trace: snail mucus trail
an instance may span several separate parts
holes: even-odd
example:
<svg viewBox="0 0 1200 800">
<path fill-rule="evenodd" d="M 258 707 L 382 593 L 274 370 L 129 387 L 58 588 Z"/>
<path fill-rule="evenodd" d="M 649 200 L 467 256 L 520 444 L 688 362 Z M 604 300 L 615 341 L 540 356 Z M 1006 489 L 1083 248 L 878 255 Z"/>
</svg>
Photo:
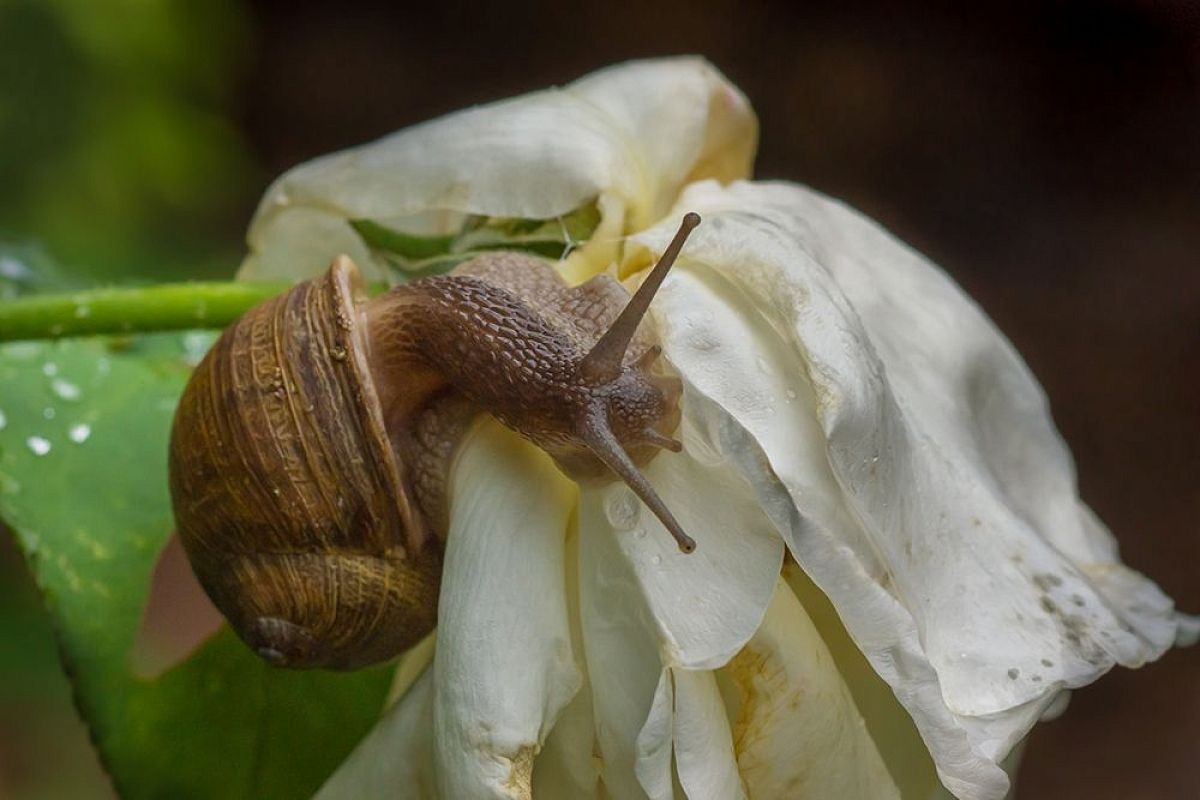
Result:
<svg viewBox="0 0 1200 800">
<path fill-rule="evenodd" d="M 264 659 L 279 666 L 349 669 L 389 659 L 416 643 L 435 626 L 447 514 L 445 499 L 447 476 L 457 442 L 474 416 L 487 412 L 550 454 L 565 473 L 579 480 L 621 479 L 645 502 L 686 553 L 696 547 L 639 469 L 661 449 L 682 450 L 671 434 L 679 422 L 680 380 L 656 370 L 660 353 L 645 312 L 700 216 L 689 212 L 669 246 L 632 298 L 607 274 L 569 288 L 551 265 L 510 251 L 484 254 L 441 276 L 414 281 L 368 301 L 355 265 L 341 256 L 325 274 L 255 307 L 224 332 L 193 374 L 179 402 L 170 441 L 169 480 L 178 533 L 201 585 L 244 641 Z"/>
</svg>

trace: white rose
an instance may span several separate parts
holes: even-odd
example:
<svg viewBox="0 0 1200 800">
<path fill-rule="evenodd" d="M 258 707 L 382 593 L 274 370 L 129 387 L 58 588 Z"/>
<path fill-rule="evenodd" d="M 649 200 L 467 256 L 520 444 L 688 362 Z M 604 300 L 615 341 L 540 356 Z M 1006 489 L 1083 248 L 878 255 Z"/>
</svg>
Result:
<svg viewBox="0 0 1200 800">
<path fill-rule="evenodd" d="M 745 97 L 703 60 L 686 58 L 621 64 L 566 86 L 464 111 L 298 167 L 275 181 L 254 218 L 244 275 L 259 278 L 308 277 L 345 252 L 378 279 L 389 269 L 348 222 L 362 219 L 429 233 L 447 232 L 466 214 L 549 220 L 595 202 L 602 220 L 589 240 L 559 265 L 574 283 L 607 269 L 630 281 L 660 253 L 686 210 L 704 217 L 653 305 L 667 359 L 684 380 L 682 454 L 656 457 L 646 474 L 699 547 L 685 556 L 623 484 L 576 487 L 541 451 L 495 424 L 483 425 L 463 444 L 452 475 L 452 508 L 436 644 L 410 653 L 400 667 L 403 695 L 325 788 L 321 797 L 562 798 L 928 798 L 945 788 L 961 799 L 1000 800 L 1011 786 L 1003 764 L 1037 720 L 1116 664 L 1136 667 L 1200 632 L 1153 583 L 1120 563 L 1112 536 L 1079 499 L 1071 457 L 1050 418 L 1043 392 L 1007 340 L 944 273 L 857 212 L 797 184 L 748 182 L 758 127 Z"/>
</svg>

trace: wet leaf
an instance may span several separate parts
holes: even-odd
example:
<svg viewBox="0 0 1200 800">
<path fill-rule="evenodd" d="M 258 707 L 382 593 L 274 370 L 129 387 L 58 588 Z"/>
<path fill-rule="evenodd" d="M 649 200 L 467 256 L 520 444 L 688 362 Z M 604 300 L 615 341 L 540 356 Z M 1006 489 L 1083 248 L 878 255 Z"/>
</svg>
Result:
<svg viewBox="0 0 1200 800">
<path fill-rule="evenodd" d="M 71 676 L 78 705 L 119 791 L 126 797 L 212 798 L 309 797 L 377 719 L 389 684 L 388 669 L 342 674 L 275 670 L 262 663 L 225 628 L 190 658 L 152 681 L 134 677 L 130 659 L 156 558 L 172 528 L 166 480 L 166 444 L 174 407 L 190 369 L 212 339 L 207 334 L 173 334 L 132 339 L 10 344 L 0 347 L 0 516 L 13 530 L 52 617 L 66 670 Z"/>
</svg>

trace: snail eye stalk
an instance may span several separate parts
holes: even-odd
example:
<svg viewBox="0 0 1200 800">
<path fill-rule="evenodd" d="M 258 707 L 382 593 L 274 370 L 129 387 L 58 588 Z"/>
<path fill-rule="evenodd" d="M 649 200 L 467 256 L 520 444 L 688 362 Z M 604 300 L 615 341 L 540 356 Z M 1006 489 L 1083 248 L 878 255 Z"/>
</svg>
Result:
<svg viewBox="0 0 1200 800">
<path fill-rule="evenodd" d="M 659 260 L 615 321 L 580 362 L 579 373 L 582 379 L 594 387 L 615 382 L 622 375 L 622 363 L 629 345 L 652 300 L 678 256 L 691 231 L 700 223 L 700 215 L 690 212 L 684 216 L 679 229 Z M 611 429 L 606 405 L 601 402 L 588 407 L 580 426 L 581 437 L 594 454 L 626 483 L 659 519 L 684 553 L 692 553 L 696 547 L 695 541 L 688 535 L 629 455 Z M 682 451 L 682 443 L 651 428 L 643 431 L 643 441 L 676 452 Z M 653 345 L 640 357 L 634 367 L 645 368 L 662 354 L 661 346 Z"/>
<path fill-rule="evenodd" d="M 690 233 L 700 224 L 701 217 L 693 211 L 684 215 L 679 229 L 655 266 L 613 324 L 597 342 L 580 363 L 580 374 L 591 383 L 598 385 L 615 380 L 619 376 L 626 351 L 653 298 L 673 265 Z"/>
</svg>

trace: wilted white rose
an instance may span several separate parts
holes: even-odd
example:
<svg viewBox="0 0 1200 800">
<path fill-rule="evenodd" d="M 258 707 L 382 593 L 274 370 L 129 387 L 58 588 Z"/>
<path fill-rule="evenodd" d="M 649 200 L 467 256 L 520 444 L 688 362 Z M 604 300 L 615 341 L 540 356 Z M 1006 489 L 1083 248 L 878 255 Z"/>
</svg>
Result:
<svg viewBox="0 0 1200 800">
<path fill-rule="evenodd" d="M 520 798 L 922 798 L 947 790 L 961 798 L 1000 800 L 1010 788 L 1003 764 L 1036 721 L 1114 665 L 1136 667 L 1200 632 L 1151 581 L 1121 564 L 1111 534 L 1079 500 L 1071 457 L 1050 418 L 1044 394 L 1008 341 L 944 273 L 857 212 L 797 184 L 749 182 L 758 126 L 745 97 L 702 59 L 673 59 L 620 65 L 558 88 L 462 112 L 299 166 L 271 186 L 251 227 L 246 277 L 308 277 L 345 252 L 380 279 L 392 268 L 357 223 L 429 235 L 457 230 L 465 214 L 550 221 L 594 204 L 600 223 L 559 268 L 574 283 L 607 269 L 633 286 L 689 210 L 704 217 L 653 305 L 666 356 L 684 382 L 681 454 L 656 457 L 645 472 L 699 547 L 682 555 L 658 522 L 622 484 L 576 486 L 557 471 L 548 456 L 495 423 L 480 425 L 462 446 L 453 470 L 451 516 L 436 642 L 405 657 L 399 670 L 400 699 L 323 790 L 321 797 Z"/>
</svg>

